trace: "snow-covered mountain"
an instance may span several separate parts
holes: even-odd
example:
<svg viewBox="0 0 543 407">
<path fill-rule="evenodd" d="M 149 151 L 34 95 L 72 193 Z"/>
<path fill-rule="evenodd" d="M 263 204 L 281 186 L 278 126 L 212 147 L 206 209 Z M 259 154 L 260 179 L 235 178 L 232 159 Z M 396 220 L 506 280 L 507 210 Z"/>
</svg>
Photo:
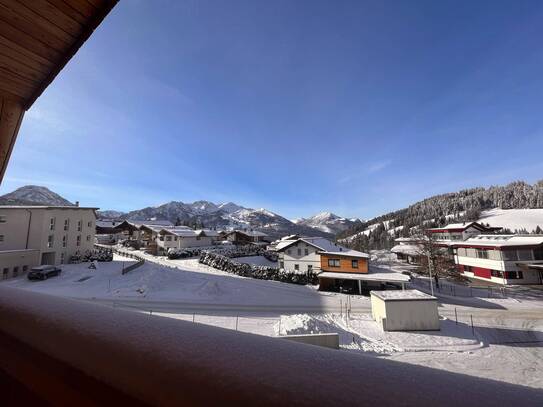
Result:
<svg viewBox="0 0 543 407">
<path fill-rule="evenodd" d="M 169 220 L 175 223 L 187 224 L 200 227 L 253 229 L 263 231 L 273 237 L 279 237 L 289 234 L 297 233 L 307 235 L 314 235 L 332 237 L 330 232 L 312 228 L 302 224 L 298 225 L 283 217 L 264 208 L 256 209 L 247 208 L 231 202 L 221 204 L 217 204 L 207 201 L 199 201 L 191 203 L 173 201 L 162 205 L 132 211 L 121 216 L 121 218 L 130 220 L 155 219 Z"/>
<path fill-rule="evenodd" d="M 322 232 L 336 234 L 344 231 L 352 227 L 361 220 L 356 219 L 347 219 L 330 212 L 322 212 L 308 218 L 295 219 L 293 222 L 298 225 L 303 225 L 322 231 Z"/>
<path fill-rule="evenodd" d="M 263 208 L 255 209 L 247 208 L 232 202 L 218 204 L 210 201 L 201 200 L 190 203 L 173 201 L 160 205 L 134 210 L 127 213 L 110 210 L 98 211 L 97 217 L 111 219 L 144 220 L 152 219 L 161 220 L 168 220 L 175 223 L 199 227 L 224 228 L 236 228 L 260 230 L 275 238 L 294 233 L 310 236 L 321 236 L 331 238 L 340 230 L 344 230 L 353 221 L 328 213 L 324 213 L 302 220 L 298 223 L 293 222 L 278 214 Z M 70 202 L 45 187 L 26 186 L 0 197 L 0 204 L 7 205 L 72 205 Z"/>
<path fill-rule="evenodd" d="M 228 203 L 223 203 L 218 206 L 219 208 L 220 209 L 227 213 L 232 213 L 240 210 L 245 208 L 232 202 L 226 202 Z"/>
<path fill-rule="evenodd" d="M 43 186 L 28 185 L 19 188 L 10 193 L 0 196 L 0 205 L 35 205 L 64 206 L 73 206 L 73 204 L 56 193 Z"/>
<path fill-rule="evenodd" d="M 105 210 L 103 211 L 97 211 L 97 217 L 103 219 L 118 219 L 124 215 L 125 213 L 120 211 L 112 210 Z"/>
</svg>

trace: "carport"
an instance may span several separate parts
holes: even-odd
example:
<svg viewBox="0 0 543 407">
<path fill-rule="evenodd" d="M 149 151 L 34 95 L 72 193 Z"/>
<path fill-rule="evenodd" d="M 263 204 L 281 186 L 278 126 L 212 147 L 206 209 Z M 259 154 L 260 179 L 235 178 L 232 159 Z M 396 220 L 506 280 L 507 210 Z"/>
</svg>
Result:
<svg viewBox="0 0 543 407">
<path fill-rule="evenodd" d="M 354 280 L 358 282 L 359 293 L 362 294 L 362 282 L 389 283 L 401 284 L 403 291 L 405 288 L 405 283 L 410 282 L 410 276 L 390 271 L 378 271 L 380 272 L 358 273 L 325 272 L 318 274 L 319 283 L 322 288 L 330 285 L 330 283 L 339 280 Z"/>
</svg>

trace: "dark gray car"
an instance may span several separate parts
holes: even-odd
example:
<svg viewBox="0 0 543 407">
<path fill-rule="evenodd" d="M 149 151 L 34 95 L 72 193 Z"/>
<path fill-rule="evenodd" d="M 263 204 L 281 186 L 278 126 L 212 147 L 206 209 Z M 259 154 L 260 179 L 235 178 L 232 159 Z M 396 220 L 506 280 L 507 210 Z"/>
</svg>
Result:
<svg viewBox="0 0 543 407">
<path fill-rule="evenodd" d="M 45 280 L 51 277 L 57 276 L 61 274 L 61 269 L 55 266 L 49 265 L 40 265 L 42 266 L 33 267 L 27 276 L 29 280 Z"/>
</svg>

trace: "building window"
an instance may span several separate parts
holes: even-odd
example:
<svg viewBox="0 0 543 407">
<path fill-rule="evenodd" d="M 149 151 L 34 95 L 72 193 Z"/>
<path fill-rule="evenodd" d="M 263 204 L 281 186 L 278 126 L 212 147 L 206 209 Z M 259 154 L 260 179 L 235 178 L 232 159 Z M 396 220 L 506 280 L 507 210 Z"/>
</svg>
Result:
<svg viewBox="0 0 543 407">
<path fill-rule="evenodd" d="M 0 223 L 6 223 L 7 219 L 6 221 L 6 215 L 0 215 Z"/>
<path fill-rule="evenodd" d="M 8 276 L 9 272 L 9 268 L 5 267 L 7 268 L 3 268 L 3 279 L 6 279 Z"/>
<path fill-rule="evenodd" d="M 92 228 L 92 221 L 89 221 L 88 223 L 88 227 L 91 228 Z"/>
<path fill-rule="evenodd" d="M 307 265 L 307 272 L 310 273 L 313 271 L 313 265 Z"/>
<path fill-rule="evenodd" d="M 298 256 L 302 256 L 301 255 L 302 251 L 301 253 L 301 248 L 298 248 L 297 251 Z"/>
<path fill-rule="evenodd" d="M 63 264 L 64 264 L 65 258 L 65 254 L 66 253 L 62 252 L 60 258 L 60 263 Z"/>
<path fill-rule="evenodd" d="M 506 278 L 509 279 L 523 279 L 523 273 L 522 271 L 518 271 L 516 272 L 506 272 Z"/>
<path fill-rule="evenodd" d="M 52 248 L 54 243 L 54 235 L 49 235 L 48 237 L 47 246 L 48 248 Z"/>
<path fill-rule="evenodd" d="M 298 271 L 299 269 L 299 264 L 295 264 L 294 266 L 294 270 Z"/>
<path fill-rule="evenodd" d="M 535 260 L 543 260 L 543 248 L 538 248 L 533 251 L 534 259 Z"/>
<path fill-rule="evenodd" d="M 77 223 L 77 230 L 79 233 L 82 229 L 82 222 L 80 219 Z"/>
<path fill-rule="evenodd" d="M 19 267 L 17 266 L 16 265 L 13 269 L 13 277 L 16 277 L 18 275 Z"/>
<path fill-rule="evenodd" d="M 64 249 L 67 245 L 67 237 L 65 234 L 62 239 L 62 246 Z"/>
<path fill-rule="evenodd" d="M 357 269 L 358 269 L 358 260 L 353 260 L 351 261 L 352 265 L 352 268 Z"/>
<path fill-rule="evenodd" d="M 284 263 L 285 262 L 281 261 L 279 263 L 279 268 L 284 269 Z"/>
<path fill-rule="evenodd" d="M 177 241 L 178 239 L 178 238 L 176 235 L 174 238 L 174 241 Z"/>
<path fill-rule="evenodd" d="M 65 219 L 64 224 L 64 231 L 68 231 L 69 229 L 69 219 Z"/>
<path fill-rule="evenodd" d="M 328 266 L 331 267 L 340 267 L 340 260 L 338 259 L 328 259 Z"/>
<path fill-rule="evenodd" d="M 503 251 L 504 260 L 507 261 L 517 261 L 518 259 L 517 253 L 516 250 L 507 250 Z"/>
<path fill-rule="evenodd" d="M 51 218 L 50 221 L 50 229 L 51 231 L 55 230 L 55 218 Z"/>
<path fill-rule="evenodd" d="M 464 267 L 464 271 L 467 272 L 473 273 L 472 268 L 473 267 L 465 265 Z"/>
<path fill-rule="evenodd" d="M 477 258 L 484 259 L 488 259 L 488 251 L 484 249 L 477 249 L 476 254 L 477 252 Z"/>
<path fill-rule="evenodd" d="M 171 236 L 166 236 L 166 241 L 171 241 Z"/>
<path fill-rule="evenodd" d="M 492 277 L 496 277 L 503 278 L 503 273 L 501 271 L 497 270 L 491 270 L 491 275 Z"/>
<path fill-rule="evenodd" d="M 0 235 L 0 242 L 4 242 L 4 235 Z"/>
<path fill-rule="evenodd" d="M 197 236 L 196 239 L 197 240 L 201 240 L 201 236 Z"/>
<path fill-rule="evenodd" d="M 81 235 L 78 235 L 76 239 L 76 246 L 80 246 L 81 244 Z"/>
<path fill-rule="evenodd" d="M 532 260 L 532 250 L 517 250 L 519 261 L 528 261 Z"/>
<path fill-rule="evenodd" d="M 291 251 L 289 248 L 287 251 L 288 256 L 289 255 L 291 255 Z"/>
<path fill-rule="evenodd" d="M 22 267 L 22 271 L 25 272 L 29 271 L 28 270 L 28 266 L 27 265 L 23 265 Z"/>
<path fill-rule="evenodd" d="M 308 248 L 305 248 L 304 252 L 306 256 L 310 253 L 309 252 Z"/>
<path fill-rule="evenodd" d="M 91 235 L 87 235 L 86 237 L 86 241 L 89 242 L 91 241 Z"/>
</svg>

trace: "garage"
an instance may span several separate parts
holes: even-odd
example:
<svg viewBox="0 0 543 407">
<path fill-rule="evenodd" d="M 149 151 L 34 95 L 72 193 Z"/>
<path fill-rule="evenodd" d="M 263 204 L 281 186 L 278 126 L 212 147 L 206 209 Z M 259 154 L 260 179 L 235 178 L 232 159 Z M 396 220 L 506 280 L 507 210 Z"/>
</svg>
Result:
<svg viewBox="0 0 543 407">
<path fill-rule="evenodd" d="M 438 330 L 440 329 L 437 305 L 437 298 L 417 290 L 404 290 L 400 291 L 371 291 L 372 318 L 381 326 L 384 331 L 415 331 Z"/>
</svg>

